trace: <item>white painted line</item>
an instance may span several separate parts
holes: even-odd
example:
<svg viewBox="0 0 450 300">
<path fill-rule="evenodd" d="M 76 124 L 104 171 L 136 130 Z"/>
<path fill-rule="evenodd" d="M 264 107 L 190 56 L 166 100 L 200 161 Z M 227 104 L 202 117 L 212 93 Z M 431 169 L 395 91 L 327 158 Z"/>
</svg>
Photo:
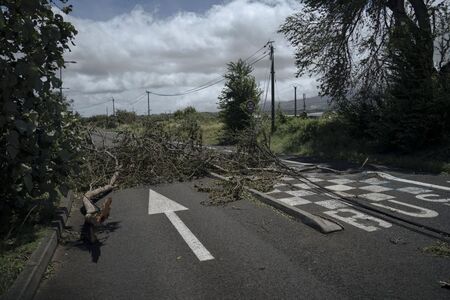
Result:
<svg viewBox="0 0 450 300">
<path fill-rule="evenodd" d="M 165 214 L 169 219 L 174 226 L 191 249 L 200 261 L 205 261 L 215 259 L 211 254 L 196 237 L 182 221 L 176 214 L 175 212 L 166 212 Z"/>
<path fill-rule="evenodd" d="M 330 182 L 341 185 L 345 185 L 346 184 L 355 182 L 354 180 L 346 179 L 347 178 L 343 178 L 341 179 L 337 179 L 327 180 Z"/>
<path fill-rule="evenodd" d="M 171 211 L 171 212 L 184 210 L 188 210 L 188 208 L 152 190 L 149 190 L 149 199 L 148 214 L 150 215 L 163 213 Z"/>
<path fill-rule="evenodd" d="M 286 191 L 286 193 L 296 197 L 301 197 L 315 195 L 315 193 L 310 191 L 302 190 L 295 190 L 293 191 Z"/>
<path fill-rule="evenodd" d="M 365 214 L 350 208 L 341 208 L 333 211 L 329 211 L 323 212 L 326 214 L 341 221 L 342 221 L 368 232 L 373 232 L 383 228 L 388 228 L 392 227 L 392 224 L 385 221 Z M 379 227 L 373 225 L 367 225 L 368 220 L 378 224 Z M 346 215 L 346 216 L 339 215 L 340 212 Z M 348 214 L 352 214 L 349 217 Z"/>
<path fill-rule="evenodd" d="M 406 187 L 402 188 L 398 188 L 397 190 L 400 191 L 416 195 L 421 194 L 432 192 L 431 190 L 424 189 L 416 187 Z"/>
<path fill-rule="evenodd" d="M 360 189 L 375 193 L 379 193 L 388 191 L 392 190 L 392 188 L 388 188 L 380 185 L 373 185 L 373 184 L 371 185 L 360 187 Z"/>
<path fill-rule="evenodd" d="M 336 200 L 325 200 L 323 201 L 319 201 L 314 203 L 314 204 L 319 205 L 331 210 L 348 207 L 348 205 L 340 201 Z"/>
<path fill-rule="evenodd" d="M 378 203 L 371 203 L 372 205 L 384 208 L 388 210 L 403 214 L 409 216 L 421 218 L 433 218 L 438 216 L 439 215 L 436 211 L 413 205 L 394 200 L 388 200 L 386 201 L 412 208 L 419 211 L 418 213 L 415 213 L 398 209 Z"/>
<path fill-rule="evenodd" d="M 311 203 L 311 201 L 304 199 L 300 197 L 294 197 L 290 198 L 286 198 L 278 199 L 280 201 L 286 204 L 291 206 L 302 205 L 306 204 Z"/>
<path fill-rule="evenodd" d="M 215 259 L 211 254 L 196 237 L 182 221 L 176 214 L 175 211 L 186 210 L 189 209 L 180 204 L 150 189 L 149 192 L 149 202 L 148 211 L 149 215 L 164 213 L 168 218 L 191 249 L 200 261 L 205 261 Z"/>
<path fill-rule="evenodd" d="M 356 188 L 354 188 L 346 185 L 338 184 L 336 185 L 326 186 L 325 188 L 329 190 L 338 191 L 346 191 L 351 190 Z"/>
<path fill-rule="evenodd" d="M 382 201 L 390 199 L 394 199 L 396 197 L 393 197 L 393 196 L 381 193 L 366 193 L 368 194 L 363 194 L 359 195 L 359 197 L 367 199 L 373 201 Z"/>
<path fill-rule="evenodd" d="M 424 201 L 441 203 L 450 202 L 450 198 L 439 198 L 442 196 L 435 194 L 422 194 L 420 195 L 416 195 L 416 198 Z"/>
<path fill-rule="evenodd" d="M 430 188 L 438 189 L 443 190 L 450 191 L 450 187 L 443 186 L 432 184 L 417 181 L 400 178 L 391 175 L 386 173 L 374 171 L 369 171 L 366 173 L 372 174 L 376 174 L 381 177 L 390 180 L 396 181 L 413 184 Z"/>
</svg>

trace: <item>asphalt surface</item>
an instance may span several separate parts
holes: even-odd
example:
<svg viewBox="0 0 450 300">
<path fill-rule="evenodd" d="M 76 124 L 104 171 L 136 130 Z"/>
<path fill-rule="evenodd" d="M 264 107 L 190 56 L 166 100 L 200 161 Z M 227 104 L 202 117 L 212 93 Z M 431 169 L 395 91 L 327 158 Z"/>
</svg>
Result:
<svg viewBox="0 0 450 300">
<path fill-rule="evenodd" d="M 176 211 L 177 215 L 212 255 L 214 259 L 200 262 L 164 213 L 148 215 L 149 197 L 149 188 L 126 190 L 113 193 L 113 208 L 111 216 L 99 236 L 101 243 L 92 245 L 76 239 L 58 247 L 53 260 L 54 273 L 42 282 L 35 299 L 312 299 L 386 299 L 450 299 L 450 290 L 441 288 L 438 281 L 450 281 L 450 258 L 431 255 L 422 251 L 424 247 L 436 244 L 435 240 L 394 224 L 389 230 L 366 232 L 351 226 L 345 226 L 345 231 L 324 235 L 256 201 L 242 200 L 223 206 L 205 206 L 200 203 L 207 200 L 207 194 L 197 192 L 194 184 L 207 183 L 208 178 L 200 182 L 182 183 L 157 186 L 150 188 L 184 206 L 189 210 Z M 74 231 L 81 231 L 83 217 L 77 210 L 81 205 L 78 201 L 68 222 Z"/>
</svg>

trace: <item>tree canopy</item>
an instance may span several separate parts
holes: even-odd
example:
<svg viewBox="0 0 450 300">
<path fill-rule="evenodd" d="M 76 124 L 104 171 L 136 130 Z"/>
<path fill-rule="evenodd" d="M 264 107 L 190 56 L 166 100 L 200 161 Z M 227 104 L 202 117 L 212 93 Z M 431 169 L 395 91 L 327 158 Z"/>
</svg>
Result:
<svg viewBox="0 0 450 300">
<path fill-rule="evenodd" d="M 435 142 L 442 139 L 449 127 L 448 115 L 449 107 L 448 87 L 450 64 L 450 11 L 448 1 L 416 0 L 302 0 L 303 9 L 287 18 L 279 29 L 296 49 L 295 59 L 298 70 L 297 75 L 311 74 L 319 75 L 321 94 L 331 96 L 342 113 L 357 125 L 359 131 L 370 135 L 384 143 L 390 140 L 391 147 L 407 149 L 424 146 L 430 140 Z"/>
</svg>

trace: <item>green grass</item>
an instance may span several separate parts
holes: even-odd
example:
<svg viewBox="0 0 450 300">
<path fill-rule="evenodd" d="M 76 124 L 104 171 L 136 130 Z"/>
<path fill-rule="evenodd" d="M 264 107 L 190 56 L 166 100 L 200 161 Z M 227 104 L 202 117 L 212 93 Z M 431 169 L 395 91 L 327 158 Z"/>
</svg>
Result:
<svg viewBox="0 0 450 300">
<path fill-rule="evenodd" d="M 411 154 L 404 154 L 388 153 L 380 154 L 374 148 L 370 146 L 370 141 L 356 139 L 351 136 L 346 125 L 336 116 L 331 115 L 316 119 L 288 118 L 286 122 L 277 126 L 277 130 L 271 141 L 271 150 L 278 154 L 294 154 L 298 155 L 319 157 L 327 159 L 336 159 L 349 161 L 362 164 L 368 157 L 368 163 L 385 165 L 413 171 L 437 173 L 450 173 L 450 146 L 425 150 Z"/>
<path fill-rule="evenodd" d="M 23 269 L 28 259 L 39 244 L 40 239 L 42 239 L 48 231 L 48 228 L 35 226 L 23 227 L 18 236 L 12 239 L 0 242 L 0 296 L 12 285 L 14 281 Z"/>
<path fill-rule="evenodd" d="M 200 125 L 202 132 L 203 140 L 203 144 L 208 145 L 216 145 L 219 143 L 219 139 L 220 133 L 223 127 L 223 124 L 217 120 L 209 120 L 205 122 L 201 122 Z"/>
</svg>

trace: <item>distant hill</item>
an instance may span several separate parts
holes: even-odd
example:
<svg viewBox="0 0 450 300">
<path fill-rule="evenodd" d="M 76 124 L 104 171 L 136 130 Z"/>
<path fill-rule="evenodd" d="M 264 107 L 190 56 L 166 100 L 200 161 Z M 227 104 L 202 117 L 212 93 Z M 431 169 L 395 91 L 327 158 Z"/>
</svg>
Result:
<svg viewBox="0 0 450 300">
<path fill-rule="evenodd" d="M 306 103 L 306 110 L 308 113 L 321 112 L 332 110 L 332 106 L 329 105 L 328 102 L 331 99 L 328 97 L 324 97 L 316 96 L 314 97 L 306 98 L 305 105 Z M 279 102 L 282 112 L 289 115 L 294 115 L 294 109 L 295 107 L 294 100 L 290 100 L 286 101 L 275 101 L 275 109 L 277 109 Z M 264 112 L 270 112 L 271 106 L 270 99 L 267 99 L 266 103 L 261 103 L 261 107 Z M 298 97 L 297 102 L 297 113 L 301 113 L 303 110 L 303 99 Z"/>
</svg>

